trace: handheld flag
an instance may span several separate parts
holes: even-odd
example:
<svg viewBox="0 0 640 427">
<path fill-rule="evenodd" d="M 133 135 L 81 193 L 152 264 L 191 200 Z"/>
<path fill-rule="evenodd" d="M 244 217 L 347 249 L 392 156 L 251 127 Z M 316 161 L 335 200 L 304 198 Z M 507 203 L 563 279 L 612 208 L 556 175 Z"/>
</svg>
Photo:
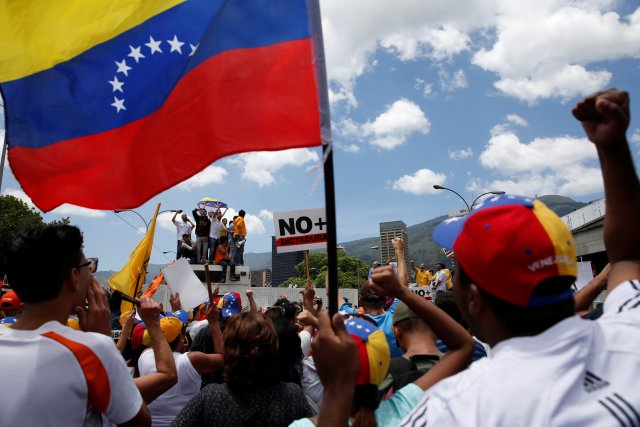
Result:
<svg viewBox="0 0 640 427">
<path fill-rule="evenodd" d="M 11 41 L 0 52 L 0 89 L 5 102 L 6 135 L 11 168 L 22 187 L 41 211 L 50 211 L 64 202 L 95 209 L 121 209 L 139 206 L 154 195 L 194 175 L 220 157 L 243 152 L 317 146 L 330 141 L 329 114 L 318 16 L 318 0 L 159 0 L 143 2 L 124 0 L 54 0 L 5 0 L 0 21 L 0 38 Z"/>
<path fill-rule="evenodd" d="M 134 298 L 138 298 L 144 281 L 152 249 L 157 216 L 160 208 L 160 204 L 158 204 L 146 234 L 130 255 L 130 259 L 121 271 L 110 277 L 108 281 L 110 286 L 124 294 Z M 131 303 L 123 300 L 121 306 L 121 322 L 133 307 Z"/>
</svg>

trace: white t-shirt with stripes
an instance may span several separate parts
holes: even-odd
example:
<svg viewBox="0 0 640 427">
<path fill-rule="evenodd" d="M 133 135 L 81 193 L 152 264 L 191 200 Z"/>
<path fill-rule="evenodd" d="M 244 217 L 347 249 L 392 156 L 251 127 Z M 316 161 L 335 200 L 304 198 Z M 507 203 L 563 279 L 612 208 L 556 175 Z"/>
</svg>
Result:
<svg viewBox="0 0 640 427">
<path fill-rule="evenodd" d="M 576 316 L 566 319 L 537 336 L 512 338 L 501 342 L 493 348 L 491 356 L 473 363 L 470 368 L 439 383 L 426 392 L 418 405 L 402 422 L 401 426 L 606 426 L 640 426 L 640 279 L 621 283 L 605 300 L 603 317 L 595 321 L 582 319 Z"/>
<path fill-rule="evenodd" d="M 0 414 L 0 426 L 80 426 L 101 423 L 101 417 L 95 413 L 102 413 L 112 424 L 120 424 L 130 420 L 139 412 L 143 402 L 142 398 L 132 379 L 123 359 L 111 338 L 101 334 L 76 331 L 56 321 L 49 321 L 36 330 L 29 331 L 1 328 L 0 333 L 0 383 L 4 389 Z"/>
</svg>

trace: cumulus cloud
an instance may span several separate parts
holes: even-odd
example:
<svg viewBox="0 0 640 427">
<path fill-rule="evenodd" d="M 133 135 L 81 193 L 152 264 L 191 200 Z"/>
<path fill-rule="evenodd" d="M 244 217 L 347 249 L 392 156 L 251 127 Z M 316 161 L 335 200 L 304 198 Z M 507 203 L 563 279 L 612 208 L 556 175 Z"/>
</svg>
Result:
<svg viewBox="0 0 640 427">
<path fill-rule="evenodd" d="M 256 183 L 260 187 L 276 184 L 276 179 L 274 174 L 282 168 L 288 166 L 303 166 L 310 163 L 318 162 L 319 158 L 316 152 L 305 148 L 306 149 L 292 149 L 273 152 L 253 152 L 241 154 L 235 158 L 230 160 L 231 163 L 240 164 L 242 168 L 242 177 L 248 181 Z"/>
<path fill-rule="evenodd" d="M 356 144 L 337 144 L 337 147 L 343 151 L 351 153 L 356 153 L 360 151 L 360 147 Z"/>
<path fill-rule="evenodd" d="M 68 204 L 63 204 L 49 213 L 64 216 L 71 216 L 91 218 L 97 218 L 106 217 L 106 212 L 99 210 L 95 210 Z M 25 202 L 29 207 L 34 209 L 39 212 L 40 212 L 31 199 L 22 189 L 14 188 L 7 188 L 2 191 L 2 195 L 11 195 Z"/>
<path fill-rule="evenodd" d="M 262 219 L 268 221 L 272 221 L 273 219 L 273 212 L 265 209 L 261 209 L 257 216 Z"/>
<path fill-rule="evenodd" d="M 530 103 L 549 98 L 567 99 L 607 87 L 612 77 L 605 61 L 640 57 L 640 7 L 628 16 L 622 16 L 614 10 L 622 3 L 611 0 L 459 0 L 454 8 L 447 0 L 401 0 L 394 2 L 372 2 L 365 0 L 325 0 L 322 5 L 323 26 L 329 79 L 333 85 L 330 101 L 358 105 L 353 93 L 357 78 L 373 68 L 377 50 L 381 48 L 404 62 L 427 58 L 436 63 L 447 63 L 465 53 L 471 53 L 472 63 L 496 75 L 495 87 L 503 93 Z"/>
<path fill-rule="evenodd" d="M 520 116 L 516 114 L 508 114 L 506 117 L 507 121 L 511 123 L 519 126 L 524 127 L 528 126 L 528 122 L 523 118 Z"/>
<path fill-rule="evenodd" d="M 473 155 L 473 151 L 469 146 L 468 148 L 459 150 L 449 150 L 448 155 L 449 153 L 449 158 L 452 160 L 463 160 L 468 158 L 472 156 Z"/>
<path fill-rule="evenodd" d="M 412 175 L 404 175 L 391 184 L 394 190 L 411 193 L 416 195 L 435 194 L 438 190 L 433 189 L 433 185 L 441 185 L 445 183 L 446 179 L 446 175 L 438 173 L 426 168 L 417 171 Z"/>
<path fill-rule="evenodd" d="M 423 97 L 428 98 L 432 95 L 433 91 L 433 84 L 429 83 L 428 83 L 424 80 L 420 78 L 416 78 L 415 81 L 416 82 L 414 86 L 415 89 L 421 92 Z"/>
<path fill-rule="evenodd" d="M 228 173 L 224 168 L 217 166 L 208 166 L 207 168 L 178 185 L 178 189 L 189 191 L 193 189 L 224 183 L 224 179 Z"/>
<path fill-rule="evenodd" d="M 472 192 L 491 191 L 505 191 L 509 193 L 528 195 L 560 194 L 571 196 L 580 196 L 602 191 L 603 187 L 601 174 L 596 164 L 597 154 L 594 146 L 587 139 L 564 136 L 552 138 L 536 138 L 527 143 L 521 141 L 514 132 L 504 129 L 499 133 L 494 126 L 492 136 L 479 157 L 481 166 L 502 177 L 492 180 L 484 181 L 472 178 L 467 185 L 467 190 Z"/>
<path fill-rule="evenodd" d="M 361 126 L 362 137 L 370 138 L 369 143 L 378 148 L 390 150 L 407 142 L 408 137 L 415 133 L 427 134 L 430 129 L 430 122 L 424 113 L 417 104 L 405 99 L 401 99 L 396 101 L 384 112 L 378 116 L 375 120 L 367 122 Z"/>
<path fill-rule="evenodd" d="M 443 91 L 450 92 L 468 87 L 468 83 L 466 75 L 462 69 L 458 69 L 451 75 L 442 68 L 438 73 L 440 87 Z"/>
</svg>

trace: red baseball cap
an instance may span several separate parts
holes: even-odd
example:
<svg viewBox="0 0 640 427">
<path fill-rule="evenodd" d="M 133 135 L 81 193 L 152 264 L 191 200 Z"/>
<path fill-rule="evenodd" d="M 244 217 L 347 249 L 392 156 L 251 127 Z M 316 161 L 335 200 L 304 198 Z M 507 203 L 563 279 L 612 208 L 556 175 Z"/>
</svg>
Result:
<svg viewBox="0 0 640 427">
<path fill-rule="evenodd" d="M 11 291 L 4 294 L 0 300 L 0 309 L 5 310 L 14 310 L 19 308 L 23 305 L 21 301 L 15 292 Z"/>
<path fill-rule="evenodd" d="M 467 217 L 447 219 L 434 230 L 433 241 L 448 249 L 453 249 L 460 266 L 476 285 L 491 295 L 510 303 L 524 307 L 537 307 L 550 305 L 572 297 L 573 291 L 566 286 L 558 286 L 558 293 L 544 296 L 533 295 L 535 289 L 543 280 L 555 277 L 577 278 L 576 248 L 571 233 L 563 221 L 541 201 L 521 196 L 499 195 L 488 199 L 474 208 Z"/>
</svg>

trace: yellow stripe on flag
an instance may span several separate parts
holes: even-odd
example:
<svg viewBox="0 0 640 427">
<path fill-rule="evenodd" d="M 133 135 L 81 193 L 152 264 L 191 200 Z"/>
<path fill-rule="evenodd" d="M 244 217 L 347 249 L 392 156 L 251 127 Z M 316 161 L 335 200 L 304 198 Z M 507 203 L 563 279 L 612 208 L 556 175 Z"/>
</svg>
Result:
<svg viewBox="0 0 640 427">
<path fill-rule="evenodd" d="M 109 278 L 108 282 L 110 287 L 134 298 L 140 295 L 151 253 L 153 246 L 154 235 L 156 223 L 156 219 L 160 208 L 160 204 L 158 204 L 146 234 L 131 254 L 129 260 L 122 270 Z M 122 300 L 121 309 L 121 323 L 133 307 L 131 303 Z"/>
<path fill-rule="evenodd" d="M 52 67 L 68 60 L 89 49 L 141 24 L 151 18 L 186 0 L 19 0 L 0 0 L 0 82 L 15 80 Z"/>
</svg>

